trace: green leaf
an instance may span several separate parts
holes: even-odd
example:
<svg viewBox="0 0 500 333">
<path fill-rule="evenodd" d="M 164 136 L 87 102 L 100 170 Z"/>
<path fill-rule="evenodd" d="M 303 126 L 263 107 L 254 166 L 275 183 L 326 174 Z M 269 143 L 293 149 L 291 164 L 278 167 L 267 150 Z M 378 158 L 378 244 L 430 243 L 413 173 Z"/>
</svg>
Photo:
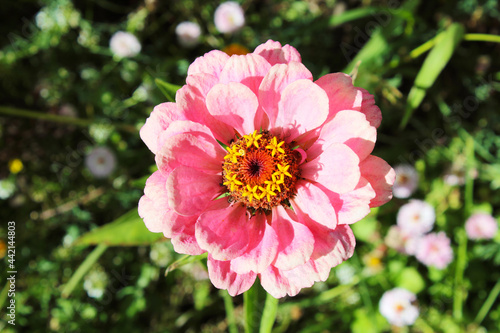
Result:
<svg viewBox="0 0 500 333">
<path fill-rule="evenodd" d="M 155 82 L 155 83 L 167 99 L 167 100 L 171 102 L 175 102 L 175 98 L 176 92 L 182 87 L 180 86 L 169 83 L 166 82 L 156 77 Z"/>
<path fill-rule="evenodd" d="M 369 243 L 377 229 L 377 222 L 375 218 L 373 217 L 368 217 L 364 219 L 363 219 L 361 223 L 351 225 L 352 230 L 356 238 L 356 239 Z"/>
<path fill-rule="evenodd" d="M 399 128 L 404 129 L 408 122 L 414 110 L 418 108 L 426 94 L 427 90 L 432 86 L 437 78 L 449 61 L 456 48 L 463 38 L 464 34 L 464 27 L 456 22 L 448 27 L 448 29 L 436 36 L 436 40 L 434 46 L 427 56 L 417 76 L 408 96 L 405 112 Z"/>
<path fill-rule="evenodd" d="M 137 209 L 133 209 L 112 222 L 89 232 L 85 234 L 75 241 L 75 245 L 89 245 L 104 244 L 110 246 L 130 246 L 147 245 L 157 241 L 163 238 L 162 233 L 151 233 L 146 227 L 141 217 L 139 217 Z"/>
<path fill-rule="evenodd" d="M 406 289 L 416 294 L 423 290 L 425 287 L 425 281 L 417 270 L 413 267 L 406 267 L 396 279 L 396 286 Z"/>
</svg>

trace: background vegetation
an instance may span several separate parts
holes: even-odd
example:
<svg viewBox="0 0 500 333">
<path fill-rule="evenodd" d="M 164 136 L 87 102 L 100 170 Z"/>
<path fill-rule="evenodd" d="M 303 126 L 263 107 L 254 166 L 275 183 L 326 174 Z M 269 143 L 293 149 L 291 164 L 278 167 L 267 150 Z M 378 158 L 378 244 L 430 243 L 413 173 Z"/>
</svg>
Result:
<svg viewBox="0 0 500 333">
<path fill-rule="evenodd" d="M 154 79 L 178 85 L 184 84 L 188 65 L 203 53 L 237 43 L 250 50 L 270 38 L 296 47 L 315 78 L 330 72 L 350 73 L 361 59 L 355 83 L 374 94 L 384 116 L 374 153 L 394 165 L 405 163 L 414 165 L 420 176 L 417 192 L 411 197 L 427 201 L 436 209 L 437 221 L 433 231 L 444 231 L 451 238 L 455 260 L 444 270 L 431 269 L 383 244 L 389 226 L 395 225 L 397 211 L 408 199 L 394 199 L 353 226 L 358 242 L 354 258 L 333 269 L 329 279 L 301 292 L 297 297 L 280 299 L 275 332 L 378 332 L 385 331 L 444 332 L 498 332 L 500 321 L 499 281 L 500 236 L 488 241 L 469 241 L 465 236 L 464 223 L 473 211 L 483 210 L 497 217 L 500 213 L 500 106 L 499 7 L 495 0 L 423 1 L 248 0 L 240 2 L 245 11 L 246 26 L 232 36 L 216 32 L 212 15 L 220 1 L 196 1 L 22 0 L 0 2 L 0 180 L 1 242 L 7 245 L 7 221 L 16 221 L 16 327 L 6 324 L 7 291 L 2 282 L 0 331 L 7 332 L 222 332 L 228 329 L 225 306 L 233 302 L 236 326 L 242 328 L 242 296 L 232 299 L 214 288 L 206 278 L 203 259 L 184 260 L 164 278 L 165 268 L 181 258 L 161 236 L 147 232 L 135 211 L 147 176 L 153 171 L 154 158 L 137 134 L 154 106 L 166 100 Z M 421 315 L 413 327 L 399 329 L 391 326 L 378 312 L 378 302 L 383 292 L 399 285 L 416 293 Z M 85 165 L 85 156 L 97 146 L 106 146 L 116 155 L 116 168 L 110 176 L 98 180 Z M 143 46 L 137 57 L 120 59 L 110 53 L 109 38 L 119 29 L 135 34 Z M 203 33 L 199 44 L 193 48 L 183 48 L 176 38 L 175 27 L 182 21 L 197 21 Z M 461 171 L 465 184 L 449 185 L 443 177 L 450 169 Z M 6 282 L 8 257 L 2 259 L 0 275 Z M 67 105 L 74 106 L 73 118 L 60 110 Z"/>
</svg>

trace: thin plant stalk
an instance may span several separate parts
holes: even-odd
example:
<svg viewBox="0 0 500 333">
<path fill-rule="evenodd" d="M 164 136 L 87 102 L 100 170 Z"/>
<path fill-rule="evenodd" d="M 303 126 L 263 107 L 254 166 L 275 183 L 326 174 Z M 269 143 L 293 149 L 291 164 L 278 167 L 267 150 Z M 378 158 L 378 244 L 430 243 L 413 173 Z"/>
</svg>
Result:
<svg viewBox="0 0 500 333">
<path fill-rule="evenodd" d="M 224 304 L 226 312 L 226 316 L 228 327 L 229 332 L 232 333 L 238 333 L 238 330 L 236 324 L 234 313 L 234 307 L 233 303 L 232 298 L 228 293 L 226 290 L 221 290 L 220 293 L 224 301 Z"/>
</svg>

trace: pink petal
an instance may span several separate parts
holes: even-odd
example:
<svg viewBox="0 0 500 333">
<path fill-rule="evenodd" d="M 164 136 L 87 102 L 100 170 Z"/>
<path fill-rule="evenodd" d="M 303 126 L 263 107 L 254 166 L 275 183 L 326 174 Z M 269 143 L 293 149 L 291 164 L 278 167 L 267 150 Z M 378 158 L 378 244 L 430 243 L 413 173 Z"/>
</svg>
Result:
<svg viewBox="0 0 500 333">
<path fill-rule="evenodd" d="M 241 205 L 234 205 L 223 209 L 210 211 L 202 213 L 196 225 L 196 238 L 201 248 L 207 251 L 217 260 L 230 260 L 242 255 L 245 251 L 249 242 L 249 218 L 245 207 Z"/>
<path fill-rule="evenodd" d="M 176 98 L 176 103 L 178 107 L 185 116 L 186 119 L 206 125 L 212 132 L 214 137 L 227 145 L 234 137 L 234 132 L 232 128 L 226 124 L 215 119 L 208 111 L 206 106 L 205 95 L 195 87 L 190 85 L 186 85 L 177 91 Z"/>
<path fill-rule="evenodd" d="M 302 168 L 301 176 L 309 180 L 315 181 L 319 183 L 334 192 L 341 193 L 345 193 L 353 190 L 359 182 L 360 177 L 359 158 L 350 148 L 343 144 L 333 143 L 315 159 L 304 164 Z"/>
<path fill-rule="evenodd" d="M 302 288 L 311 287 L 316 282 L 321 281 L 325 281 L 328 277 L 331 268 L 346 260 L 352 256 L 355 246 L 355 239 L 349 227 L 345 225 L 339 226 L 334 230 L 325 231 L 315 230 L 315 232 L 318 237 L 317 241 L 323 243 L 320 247 L 325 254 L 316 258 L 312 258 L 305 263 L 290 270 L 282 270 L 272 265 L 265 271 L 259 275 L 263 288 L 275 298 L 280 298 L 286 295 L 293 296 L 297 295 Z M 318 225 L 320 229 L 325 227 Z M 327 233 L 326 237 L 321 233 Z"/>
<path fill-rule="evenodd" d="M 250 230 L 249 237 L 250 241 L 246 252 L 241 256 L 231 260 L 231 269 L 239 274 L 243 274 L 252 271 L 256 273 L 263 272 L 274 260 L 276 256 L 278 248 L 278 236 L 272 227 L 267 222 L 265 214 L 257 214 L 250 219 L 249 223 L 253 226 Z"/>
<path fill-rule="evenodd" d="M 259 101 L 264 110 L 269 117 L 272 126 L 274 127 L 278 113 L 278 104 L 281 99 L 281 95 L 284 89 L 291 83 L 300 79 L 307 79 L 312 81 L 312 75 L 308 69 L 303 64 L 296 62 L 292 62 L 289 64 L 278 64 L 273 66 L 265 76 L 259 88 Z"/>
<path fill-rule="evenodd" d="M 207 263 L 209 276 L 212 283 L 216 288 L 223 289 L 227 289 L 230 295 L 234 297 L 248 290 L 253 284 L 255 282 L 256 274 L 252 272 L 244 274 L 238 274 L 230 269 L 230 261 L 220 261 L 216 260 L 209 254 Z"/>
<path fill-rule="evenodd" d="M 287 44 L 283 48 L 280 43 L 276 41 L 269 40 L 265 43 L 260 45 L 255 49 L 253 53 L 259 55 L 263 57 L 272 65 L 279 63 L 288 63 L 292 61 L 301 62 L 301 57 L 298 51 L 293 47 Z"/>
<path fill-rule="evenodd" d="M 198 255 L 204 253 L 205 251 L 201 249 L 196 239 L 195 234 L 195 226 L 198 216 L 194 216 L 186 217 L 178 215 L 175 225 L 173 229 L 173 235 L 171 241 L 175 251 L 178 253 L 193 255 Z"/>
<path fill-rule="evenodd" d="M 354 190 L 340 195 L 332 192 L 333 194 L 330 198 L 337 212 L 339 224 L 351 224 L 361 220 L 363 218 L 370 213 L 370 201 L 376 197 L 375 191 L 369 182 L 365 178 L 361 177 L 358 184 Z"/>
<path fill-rule="evenodd" d="M 163 213 L 155 207 L 153 200 L 145 195 L 140 198 L 138 205 L 139 216 L 143 219 L 146 226 L 151 232 L 163 232 L 164 228 Z"/>
<path fill-rule="evenodd" d="M 214 138 L 202 132 L 190 132 L 176 135 L 166 138 L 162 148 L 158 153 L 155 159 L 159 169 L 165 174 L 169 174 L 172 170 L 181 165 L 186 166 L 209 173 L 220 173 L 223 159 L 226 153 L 222 147 L 217 142 Z"/>
<path fill-rule="evenodd" d="M 300 135 L 321 125 L 326 120 L 328 113 L 328 99 L 326 93 L 318 86 L 309 80 L 305 79 L 297 80 L 290 84 L 284 89 L 278 104 L 279 109 L 275 127 L 283 129 L 288 143 Z"/>
<path fill-rule="evenodd" d="M 296 185 L 297 193 L 296 197 L 291 200 L 293 207 L 297 207 L 306 214 L 313 220 L 329 228 L 334 229 L 337 223 L 336 217 L 336 213 L 327 195 L 315 185 L 309 182 L 303 180 L 299 180 Z"/>
<path fill-rule="evenodd" d="M 204 133 L 209 136 L 213 136 L 209 128 L 199 123 L 188 120 L 177 120 L 171 122 L 167 129 L 162 132 L 158 137 L 157 141 L 158 143 L 158 147 L 161 149 L 168 138 L 178 134 L 187 133 L 191 133 L 196 135 L 196 132 L 200 132 Z"/>
<path fill-rule="evenodd" d="M 364 114 L 354 111 L 340 111 L 335 115 L 333 119 L 328 122 L 322 127 L 320 137 L 312 147 L 308 151 L 308 156 L 312 159 L 319 155 L 324 147 L 334 142 L 346 144 L 349 147 L 358 155 L 360 160 L 364 160 L 373 150 L 377 135 L 376 128 L 370 125 Z"/>
<path fill-rule="evenodd" d="M 333 243 L 334 245 L 329 253 L 321 257 L 327 262 L 330 267 L 334 267 L 338 265 L 344 261 L 348 259 L 353 255 L 356 243 L 354 235 L 352 231 L 348 225 L 338 225 L 334 230 L 330 232 L 335 240 Z"/>
<path fill-rule="evenodd" d="M 158 143 L 158 137 L 169 126 L 172 121 L 185 119 L 184 114 L 180 111 L 175 103 L 163 103 L 156 106 L 140 131 L 140 137 L 151 151 L 156 154 L 161 147 Z"/>
<path fill-rule="evenodd" d="M 375 105 L 374 96 L 369 93 L 365 89 L 361 88 L 356 88 L 357 90 L 356 98 L 352 109 L 362 112 L 366 117 L 370 124 L 376 128 L 380 126 L 382 119 L 382 115 L 379 107 Z"/>
<path fill-rule="evenodd" d="M 157 171 L 150 176 L 146 182 L 145 191 L 144 189 L 145 194 L 140 199 L 138 207 L 139 216 L 143 219 L 147 228 L 152 232 L 166 232 L 166 237 L 170 237 L 165 219 L 165 213 L 170 211 L 171 209 L 168 204 L 168 197 L 166 189 L 166 182 L 167 178 L 161 172 Z"/>
<path fill-rule="evenodd" d="M 188 216 L 201 213 L 210 203 L 210 201 L 214 199 L 222 193 L 222 188 L 220 184 L 222 179 L 220 175 L 207 174 L 192 168 L 182 166 L 178 166 L 169 176 L 166 184 L 169 202 L 169 206 L 179 214 Z"/>
<path fill-rule="evenodd" d="M 227 124 L 235 129 L 242 135 L 254 132 L 257 124 L 254 123 L 255 117 L 259 104 L 257 97 L 248 87 L 240 83 L 234 82 L 226 84 L 218 84 L 213 87 L 208 94 L 206 99 L 207 107 L 210 113 L 214 118 Z"/>
<path fill-rule="evenodd" d="M 200 73 L 192 75 L 191 75 L 186 78 L 186 84 L 194 88 L 200 92 L 203 97 L 206 97 L 211 88 L 219 82 L 218 78 L 209 74 Z"/>
<path fill-rule="evenodd" d="M 200 73 L 203 73 L 212 75 L 215 77 L 219 77 L 219 75 L 229 58 L 228 54 L 218 50 L 214 50 L 207 53 L 203 56 L 199 57 L 189 66 L 188 71 L 188 76 Z"/>
<path fill-rule="evenodd" d="M 271 66 L 264 58 L 256 54 L 251 53 L 244 55 L 233 55 L 226 63 L 220 75 L 220 83 L 239 82 L 250 88 L 256 96 L 258 93 L 259 85 Z"/>
<path fill-rule="evenodd" d="M 327 93 L 329 101 L 329 112 L 328 119 L 330 119 L 338 112 L 342 110 L 352 110 L 355 104 L 357 94 L 357 90 L 352 83 L 352 79 L 349 75 L 342 73 L 335 73 L 331 74 L 328 74 L 318 79 L 315 83 L 323 89 Z"/>
<path fill-rule="evenodd" d="M 276 206 L 272 212 L 272 225 L 278 237 L 279 241 L 278 253 L 275 261 L 273 265 L 280 269 L 288 270 L 303 264 L 310 258 L 314 247 L 314 239 L 312 234 L 306 226 L 293 219 L 290 215 L 294 215 L 292 211 L 287 212 L 283 206 Z"/>
<path fill-rule="evenodd" d="M 271 295 L 275 298 L 280 298 L 286 295 L 294 296 L 298 294 L 301 288 L 297 286 L 292 283 L 283 275 L 281 270 L 271 265 L 268 269 L 260 274 L 259 275 L 262 287 Z"/>
<path fill-rule="evenodd" d="M 382 159 L 375 156 L 371 155 L 360 163 L 361 175 L 366 178 L 376 192 L 376 197 L 370 201 L 370 207 L 377 207 L 386 203 L 392 199 L 392 189 L 395 179 L 395 173 L 392 167 Z"/>
</svg>

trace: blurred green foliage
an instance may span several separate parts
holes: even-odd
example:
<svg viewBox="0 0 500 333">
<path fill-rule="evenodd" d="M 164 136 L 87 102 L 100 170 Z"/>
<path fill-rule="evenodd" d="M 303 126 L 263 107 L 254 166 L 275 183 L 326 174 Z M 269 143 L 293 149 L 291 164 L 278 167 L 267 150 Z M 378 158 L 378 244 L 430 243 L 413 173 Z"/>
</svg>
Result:
<svg viewBox="0 0 500 333">
<path fill-rule="evenodd" d="M 170 243 L 157 234 L 148 233 L 135 211 L 147 177 L 154 169 L 154 159 L 137 134 L 154 106 L 174 96 L 176 89 L 184 83 L 189 63 L 205 52 L 238 43 L 251 50 L 269 38 L 293 45 L 300 51 L 304 63 L 316 78 L 330 72 L 357 72 L 355 83 L 373 93 L 384 116 L 374 153 L 393 165 L 403 163 L 414 164 L 420 176 L 419 188 L 413 197 L 428 201 L 437 211 L 436 229 L 445 231 L 451 239 L 456 257 L 462 248 L 466 254 L 443 270 L 424 267 L 415 260 L 386 247 L 383 240 L 399 209 L 408 200 L 395 199 L 352 227 L 358 241 L 355 257 L 332 270 L 329 279 L 301 292 L 297 297 L 280 300 L 274 332 L 496 332 L 500 326 L 500 301 L 494 297 L 500 275 L 500 235 L 491 241 L 463 243 L 460 238 L 465 220 L 475 209 L 500 215 L 500 98 L 500 44 L 475 40 L 471 34 L 499 35 L 500 14 L 496 0 L 424 1 L 317 1 L 267 0 L 239 1 L 245 10 L 246 26 L 233 36 L 217 33 L 212 16 L 219 1 L 194 1 L 24 0 L 0 2 L 0 180 L 2 189 L 0 239 L 7 242 L 7 220 L 16 222 L 16 327 L 5 322 L 6 289 L 0 294 L 1 332 L 53 332 L 223 332 L 228 330 L 224 300 L 206 278 L 203 256 L 187 260 L 174 252 Z M 418 294 L 421 317 L 407 331 L 391 327 L 378 311 L 378 302 L 383 292 L 399 285 Z M 94 146 L 106 146 L 116 153 L 117 167 L 109 177 L 97 180 L 85 166 L 85 157 Z M 119 29 L 135 34 L 142 44 L 142 52 L 134 58 L 116 58 L 109 49 L 109 38 Z M 187 20 L 199 23 L 203 33 L 198 47 L 185 49 L 176 40 L 175 25 Z M 448 185 L 442 177 L 451 169 L 461 170 L 466 179 L 466 185 Z M 242 296 L 233 298 L 235 325 L 242 328 Z M 23 170 L 14 173 L 8 166 L 13 159 L 22 160 Z M 175 268 L 164 278 L 165 266 L 176 262 Z M 61 111 L 66 104 L 75 108 L 71 116 Z M 0 277 L 6 282 L 6 266 L 1 266 Z M 398 130 L 406 111 L 405 130 Z M 458 263 L 461 259 L 465 264 L 463 278 Z M 264 299 L 260 290 L 259 308 L 264 308 Z M 375 251 L 383 254 L 373 261 Z M 465 147 L 472 142 L 472 153 Z"/>
</svg>

